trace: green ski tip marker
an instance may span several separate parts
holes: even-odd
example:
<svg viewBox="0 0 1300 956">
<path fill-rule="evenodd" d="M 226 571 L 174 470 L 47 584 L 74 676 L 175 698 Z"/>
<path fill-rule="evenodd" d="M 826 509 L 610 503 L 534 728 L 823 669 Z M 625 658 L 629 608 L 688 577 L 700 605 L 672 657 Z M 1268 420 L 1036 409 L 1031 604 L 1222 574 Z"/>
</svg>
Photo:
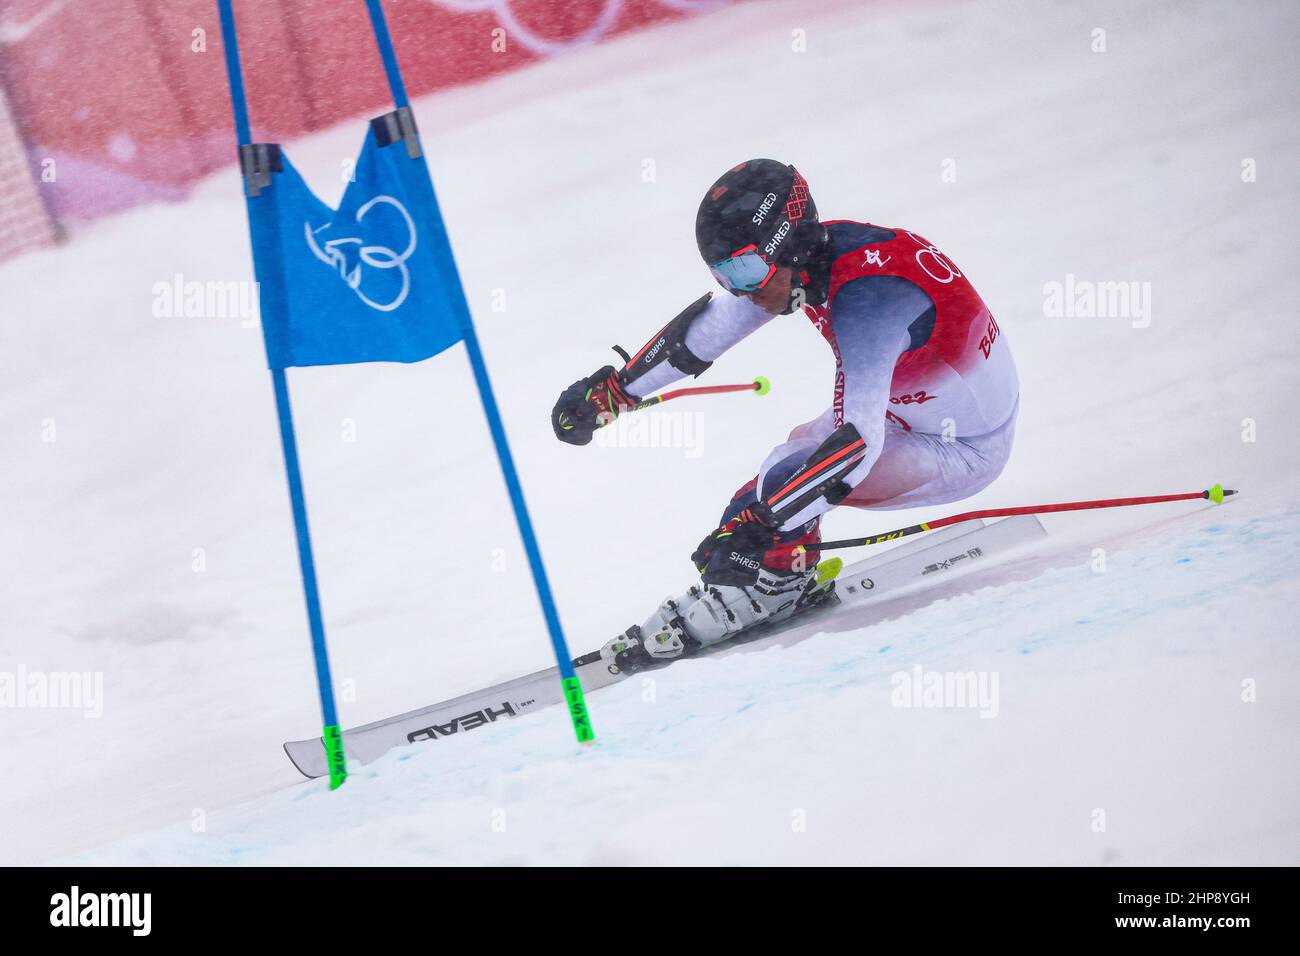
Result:
<svg viewBox="0 0 1300 956">
<path fill-rule="evenodd" d="M 323 740 L 327 754 L 327 760 L 330 770 L 330 789 L 334 790 L 341 786 L 348 776 L 342 732 L 338 725 L 328 725 L 323 728 Z"/>
<path fill-rule="evenodd" d="M 760 376 L 754 380 L 756 394 L 761 396 L 769 393 L 771 388 L 770 382 L 766 377 Z"/>
</svg>

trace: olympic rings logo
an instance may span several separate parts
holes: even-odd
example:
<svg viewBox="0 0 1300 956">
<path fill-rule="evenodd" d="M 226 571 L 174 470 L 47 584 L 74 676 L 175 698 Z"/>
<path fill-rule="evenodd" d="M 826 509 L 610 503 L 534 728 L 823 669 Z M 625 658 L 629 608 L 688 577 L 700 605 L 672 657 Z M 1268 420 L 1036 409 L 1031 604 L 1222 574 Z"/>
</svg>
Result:
<svg viewBox="0 0 1300 956">
<path fill-rule="evenodd" d="M 951 264 L 935 246 L 928 244 L 910 232 L 905 233 L 923 247 L 915 253 L 915 259 L 917 263 L 932 279 L 943 284 L 951 283 L 954 278 L 961 278 L 963 274 Z M 944 275 L 936 274 L 927 263 L 925 256 L 929 256 L 929 261 L 937 267 L 943 267 Z"/>
<path fill-rule="evenodd" d="M 359 225 L 370 210 L 380 203 L 394 207 L 404 220 L 409 238 L 406 248 L 400 253 L 381 245 L 364 245 L 359 237 L 344 237 L 326 241 L 323 247 L 317 242 L 310 223 L 304 222 L 304 232 L 307 243 L 316 258 L 337 271 L 340 277 L 362 302 L 372 309 L 383 312 L 390 312 L 400 307 L 409 293 L 410 277 L 406 262 L 415 250 L 417 243 L 416 229 L 412 218 L 399 201 L 387 195 L 380 195 L 370 200 L 357 210 L 355 221 Z M 363 276 L 362 265 L 381 270 L 397 269 L 401 279 L 400 291 L 390 302 L 382 303 L 369 298 L 362 288 Z M 348 270 L 348 249 L 354 249 L 357 261 L 356 265 Z M 329 229 L 331 224 L 321 228 Z"/>
<path fill-rule="evenodd" d="M 427 0 L 436 5 L 454 12 L 473 13 L 492 12 L 507 31 L 521 46 L 533 53 L 546 56 L 558 55 L 596 42 L 610 31 L 623 9 L 624 0 L 606 0 L 592 25 L 576 37 L 566 40 L 551 40 L 541 36 L 522 22 L 513 11 L 511 0 Z M 656 0 L 663 6 L 671 10 L 683 12 L 700 12 L 724 5 L 731 0 Z"/>
</svg>

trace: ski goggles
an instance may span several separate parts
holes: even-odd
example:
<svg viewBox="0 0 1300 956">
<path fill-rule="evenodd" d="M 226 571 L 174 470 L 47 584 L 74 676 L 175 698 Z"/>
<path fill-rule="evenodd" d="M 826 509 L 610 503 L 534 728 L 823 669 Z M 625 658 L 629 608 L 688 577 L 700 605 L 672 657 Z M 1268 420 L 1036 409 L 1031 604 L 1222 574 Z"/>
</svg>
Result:
<svg viewBox="0 0 1300 956">
<path fill-rule="evenodd" d="M 758 291 L 764 287 L 776 272 L 776 265 L 768 262 L 757 250 L 757 246 L 752 244 L 738 250 L 728 258 L 709 266 L 712 274 L 723 287 L 734 293 L 746 293 Z"/>
</svg>

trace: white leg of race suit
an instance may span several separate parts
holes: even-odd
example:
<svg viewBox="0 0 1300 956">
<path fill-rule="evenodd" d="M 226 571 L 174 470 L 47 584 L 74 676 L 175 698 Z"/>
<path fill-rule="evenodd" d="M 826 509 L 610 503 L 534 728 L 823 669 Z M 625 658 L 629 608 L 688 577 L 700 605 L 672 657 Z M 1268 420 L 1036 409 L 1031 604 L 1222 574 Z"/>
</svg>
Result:
<svg viewBox="0 0 1300 956">
<path fill-rule="evenodd" d="M 886 423 L 882 453 L 865 479 L 839 504 L 869 510 L 893 510 L 925 505 L 950 503 L 971 496 L 991 484 L 1004 469 L 1011 452 L 1019 403 L 1006 422 L 986 435 L 945 439 L 939 435 L 906 429 L 891 422 Z M 786 442 L 773 449 L 760 468 L 759 488 L 771 469 L 792 458 L 803 462 L 835 429 L 833 408 L 817 418 L 794 429 Z"/>
<path fill-rule="evenodd" d="M 1013 442 L 1016 414 L 1014 410 L 1006 423 L 986 435 L 946 440 L 941 436 L 904 428 L 891 422 L 885 427 L 882 453 L 866 477 L 840 504 L 870 510 L 890 510 L 953 502 L 973 495 L 994 481 L 1007 463 Z M 787 575 L 762 572 L 756 587 L 695 588 L 675 600 L 666 601 L 640 626 L 647 651 L 654 656 L 672 657 L 682 652 L 681 638 L 670 622 L 680 619 L 688 636 L 707 646 L 756 623 L 789 617 L 812 579 L 812 570 Z M 802 463 L 835 428 L 833 408 L 816 419 L 795 428 L 787 441 L 773 449 L 760 468 L 758 488 L 763 490 L 770 469 Z"/>
</svg>

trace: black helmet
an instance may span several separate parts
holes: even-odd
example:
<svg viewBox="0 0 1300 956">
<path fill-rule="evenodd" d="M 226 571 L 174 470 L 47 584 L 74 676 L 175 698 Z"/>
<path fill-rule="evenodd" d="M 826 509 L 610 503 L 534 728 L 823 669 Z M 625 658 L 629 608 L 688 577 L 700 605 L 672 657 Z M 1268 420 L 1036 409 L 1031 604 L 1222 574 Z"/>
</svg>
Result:
<svg viewBox="0 0 1300 956">
<path fill-rule="evenodd" d="M 765 283 L 777 266 L 806 266 L 813 254 L 822 247 L 826 234 L 803 176 L 793 166 L 769 159 L 751 159 L 730 169 L 711 186 L 699 206 L 696 219 L 696 236 L 699 253 L 721 283 L 733 292 L 753 291 Z"/>
</svg>

